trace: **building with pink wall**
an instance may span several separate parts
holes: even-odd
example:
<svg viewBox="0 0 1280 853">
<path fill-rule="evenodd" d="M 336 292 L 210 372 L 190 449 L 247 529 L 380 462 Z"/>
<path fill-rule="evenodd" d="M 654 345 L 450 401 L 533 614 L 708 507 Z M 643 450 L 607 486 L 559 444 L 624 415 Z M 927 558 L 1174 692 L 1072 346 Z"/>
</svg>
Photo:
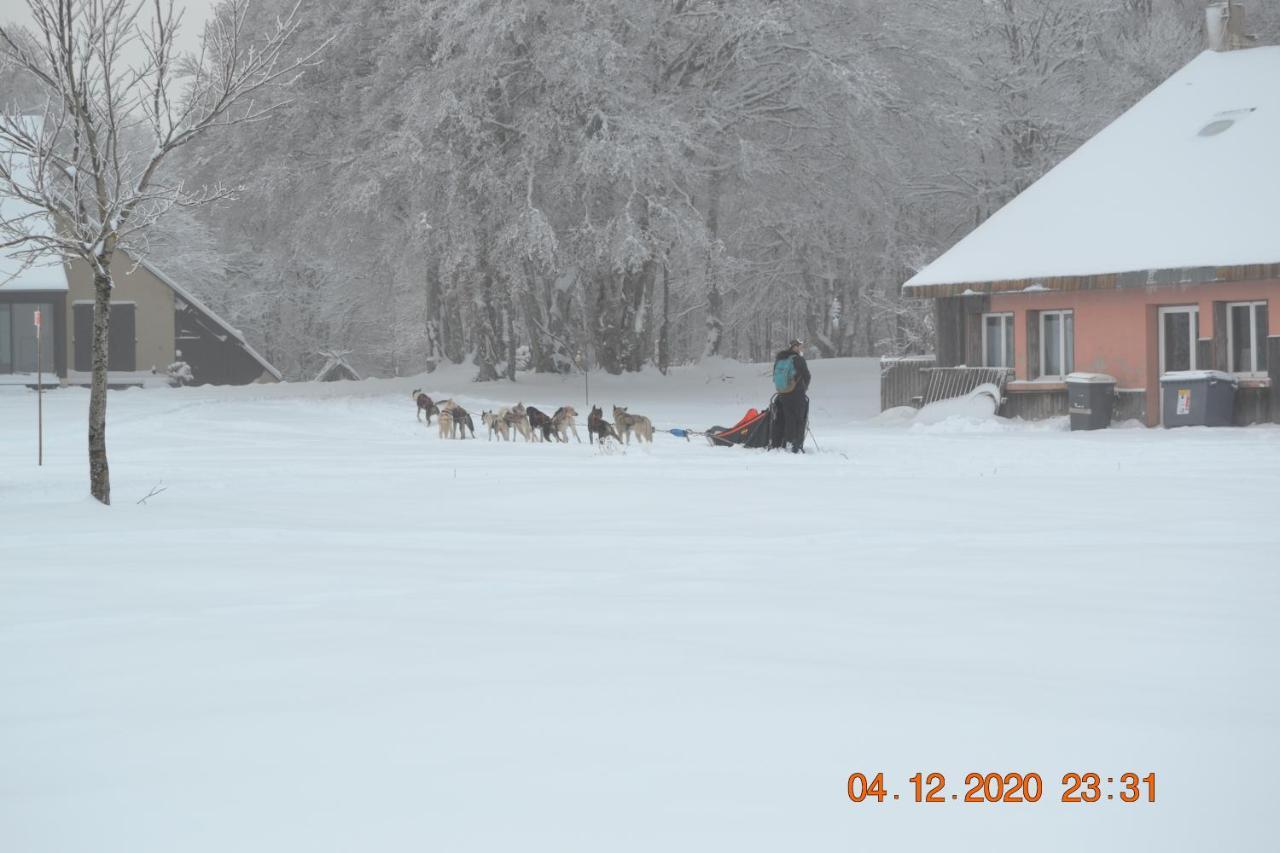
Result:
<svg viewBox="0 0 1280 853">
<path fill-rule="evenodd" d="M 1074 370 L 1114 375 L 1119 390 L 1116 417 L 1160 423 L 1160 375 L 1174 371 L 1213 369 L 1233 374 L 1238 382 L 1237 421 L 1280 420 L 1274 385 L 1280 389 L 1280 78 L 1280 46 L 1203 53 L 904 285 L 906 295 L 935 300 L 939 366 L 1007 367 L 1007 413 L 1040 416 L 1066 412 L 1065 376 Z"/>
</svg>

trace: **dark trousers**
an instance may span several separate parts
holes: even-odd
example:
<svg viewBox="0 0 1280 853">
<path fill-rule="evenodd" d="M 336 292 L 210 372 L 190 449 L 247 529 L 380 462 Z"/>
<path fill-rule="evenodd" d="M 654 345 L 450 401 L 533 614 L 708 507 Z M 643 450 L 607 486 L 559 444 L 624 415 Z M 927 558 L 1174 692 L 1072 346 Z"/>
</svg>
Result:
<svg viewBox="0 0 1280 853">
<path fill-rule="evenodd" d="M 787 394 L 778 394 L 775 399 L 770 443 L 773 448 L 788 446 L 799 453 L 803 448 L 807 424 L 808 406 L 808 398 L 803 392 L 798 391 Z"/>
</svg>

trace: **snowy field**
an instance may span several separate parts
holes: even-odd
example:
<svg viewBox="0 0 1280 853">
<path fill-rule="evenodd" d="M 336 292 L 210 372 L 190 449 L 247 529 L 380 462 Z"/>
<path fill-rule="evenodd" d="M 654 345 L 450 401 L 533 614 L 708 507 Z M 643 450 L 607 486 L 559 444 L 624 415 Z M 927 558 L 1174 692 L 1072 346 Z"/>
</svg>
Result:
<svg viewBox="0 0 1280 853">
<path fill-rule="evenodd" d="M 457 396 L 476 414 L 492 402 L 582 406 L 581 376 L 476 386 L 461 369 L 414 379 L 316 385 L 112 392 L 109 429 L 115 507 L 100 508 L 86 496 L 85 390 L 60 390 L 46 396 L 46 467 L 35 468 L 35 396 L 0 388 L 0 848 L 7 853 L 421 851 L 1273 850 L 1274 767 L 1280 766 L 1280 586 L 1276 566 L 1280 428 L 1069 433 L 1064 426 L 953 418 L 923 426 L 878 417 L 874 361 L 814 361 L 813 427 L 822 451 L 799 457 L 711 447 L 660 434 L 652 447 L 605 455 L 589 447 L 442 441 L 415 420 L 409 390 Z M 593 377 L 593 400 L 628 405 L 664 428 L 730 424 L 770 394 L 765 368 L 723 363 L 633 378 Z M 907 778 L 918 771 L 946 773 L 948 792 L 963 795 L 969 771 L 1040 772 L 1046 791 L 1039 804 L 914 804 Z M 1060 804 L 1064 772 L 1157 773 L 1157 803 Z M 845 779 L 881 771 L 902 801 L 850 803 Z"/>
</svg>

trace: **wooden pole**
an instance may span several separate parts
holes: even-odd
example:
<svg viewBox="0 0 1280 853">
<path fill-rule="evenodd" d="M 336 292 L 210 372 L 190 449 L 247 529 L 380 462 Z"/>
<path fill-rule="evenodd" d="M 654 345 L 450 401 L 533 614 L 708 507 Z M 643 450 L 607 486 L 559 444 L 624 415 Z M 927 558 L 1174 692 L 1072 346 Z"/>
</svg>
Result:
<svg viewBox="0 0 1280 853">
<path fill-rule="evenodd" d="M 42 320 L 41 313 L 38 308 L 33 316 L 36 328 L 37 344 L 37 389 L 38 411 L 38 467 L 43 465 L 43 427 L 42 394 L 43 389 L 42 376 Z"/>
</svg>

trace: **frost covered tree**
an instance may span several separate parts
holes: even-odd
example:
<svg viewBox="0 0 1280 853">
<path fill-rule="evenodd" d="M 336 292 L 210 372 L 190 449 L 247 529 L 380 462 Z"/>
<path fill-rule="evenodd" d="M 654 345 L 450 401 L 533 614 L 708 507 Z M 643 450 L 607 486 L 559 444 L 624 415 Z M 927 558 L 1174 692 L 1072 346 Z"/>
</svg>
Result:
<svg viewBox="0 0 1280 853">
<path fill-rule="evenodd" d="M 228 163 L 248 187 L 241 201 L 195 213 L 235 273 L 209 282 L 209 297 L 293 376 L 314 375 L 316 348 L 341 345 L 387 374 L 415 372 L 445 361 L 474 363 L 478 379 L 513 378 L 518 368 L 565 372 L 584 362 L 616 373 L 710 356 L 766 359 L 788 337 L 803 337 L 824 357 L 926 350 L 930 317 L 898 294 L 902 282 L 1202 49 L 1200 0 L 922 0 L 907 4 L 872 0 L 422 0 L 311 0 L 313 14 L 296 36 L 303 52 L 332 37 L 325 64 L 302 79 L 273 125 L 231 127 L 216 147 L 195 143 L 179 159 L 183 172 L 211 182 Z M 1251 3 L 1250 29 L 1275 42 L 1273 4 Z M 266 31 L 291 0 L 262 0 L 249 29 Z"/>
<path fill-rule="evenodd" d="M 39 106 L 35 114 L 5 114 L 0 119 L 0 195 L 16 198 L 39 213 L 0 221 L 0 248 L 27 260 L 52 257 L 69 264 L 81 261 L 93 271 L 94 286 L 91 393 L 88 430 L 90 491 L 99 502 L 110 504 L 110 481 L 106 442 L 107 373 L 112 262 L 118 250 L 140 246 L 148 231 L 170 208 L 200 206 L 231 194 L 221 183 L 192 189 L 164 168 L 175 152 L 211 130 L 263 122 L 279 103 L 259 97 L 269 84 L 294 77 L 310 57 L 288 59 L 284 49 L 299 26 L 298 2 L 263 33 L 246 32 L 248 0 L 227 0 L 218 7 L 195 55 L 178 55 L 174 43 L 181 19 L 170 0 L 26 0 L 34 24 L 30 30 L 0 25 L 0 61 L 33 82 Z"/>
</svg>

